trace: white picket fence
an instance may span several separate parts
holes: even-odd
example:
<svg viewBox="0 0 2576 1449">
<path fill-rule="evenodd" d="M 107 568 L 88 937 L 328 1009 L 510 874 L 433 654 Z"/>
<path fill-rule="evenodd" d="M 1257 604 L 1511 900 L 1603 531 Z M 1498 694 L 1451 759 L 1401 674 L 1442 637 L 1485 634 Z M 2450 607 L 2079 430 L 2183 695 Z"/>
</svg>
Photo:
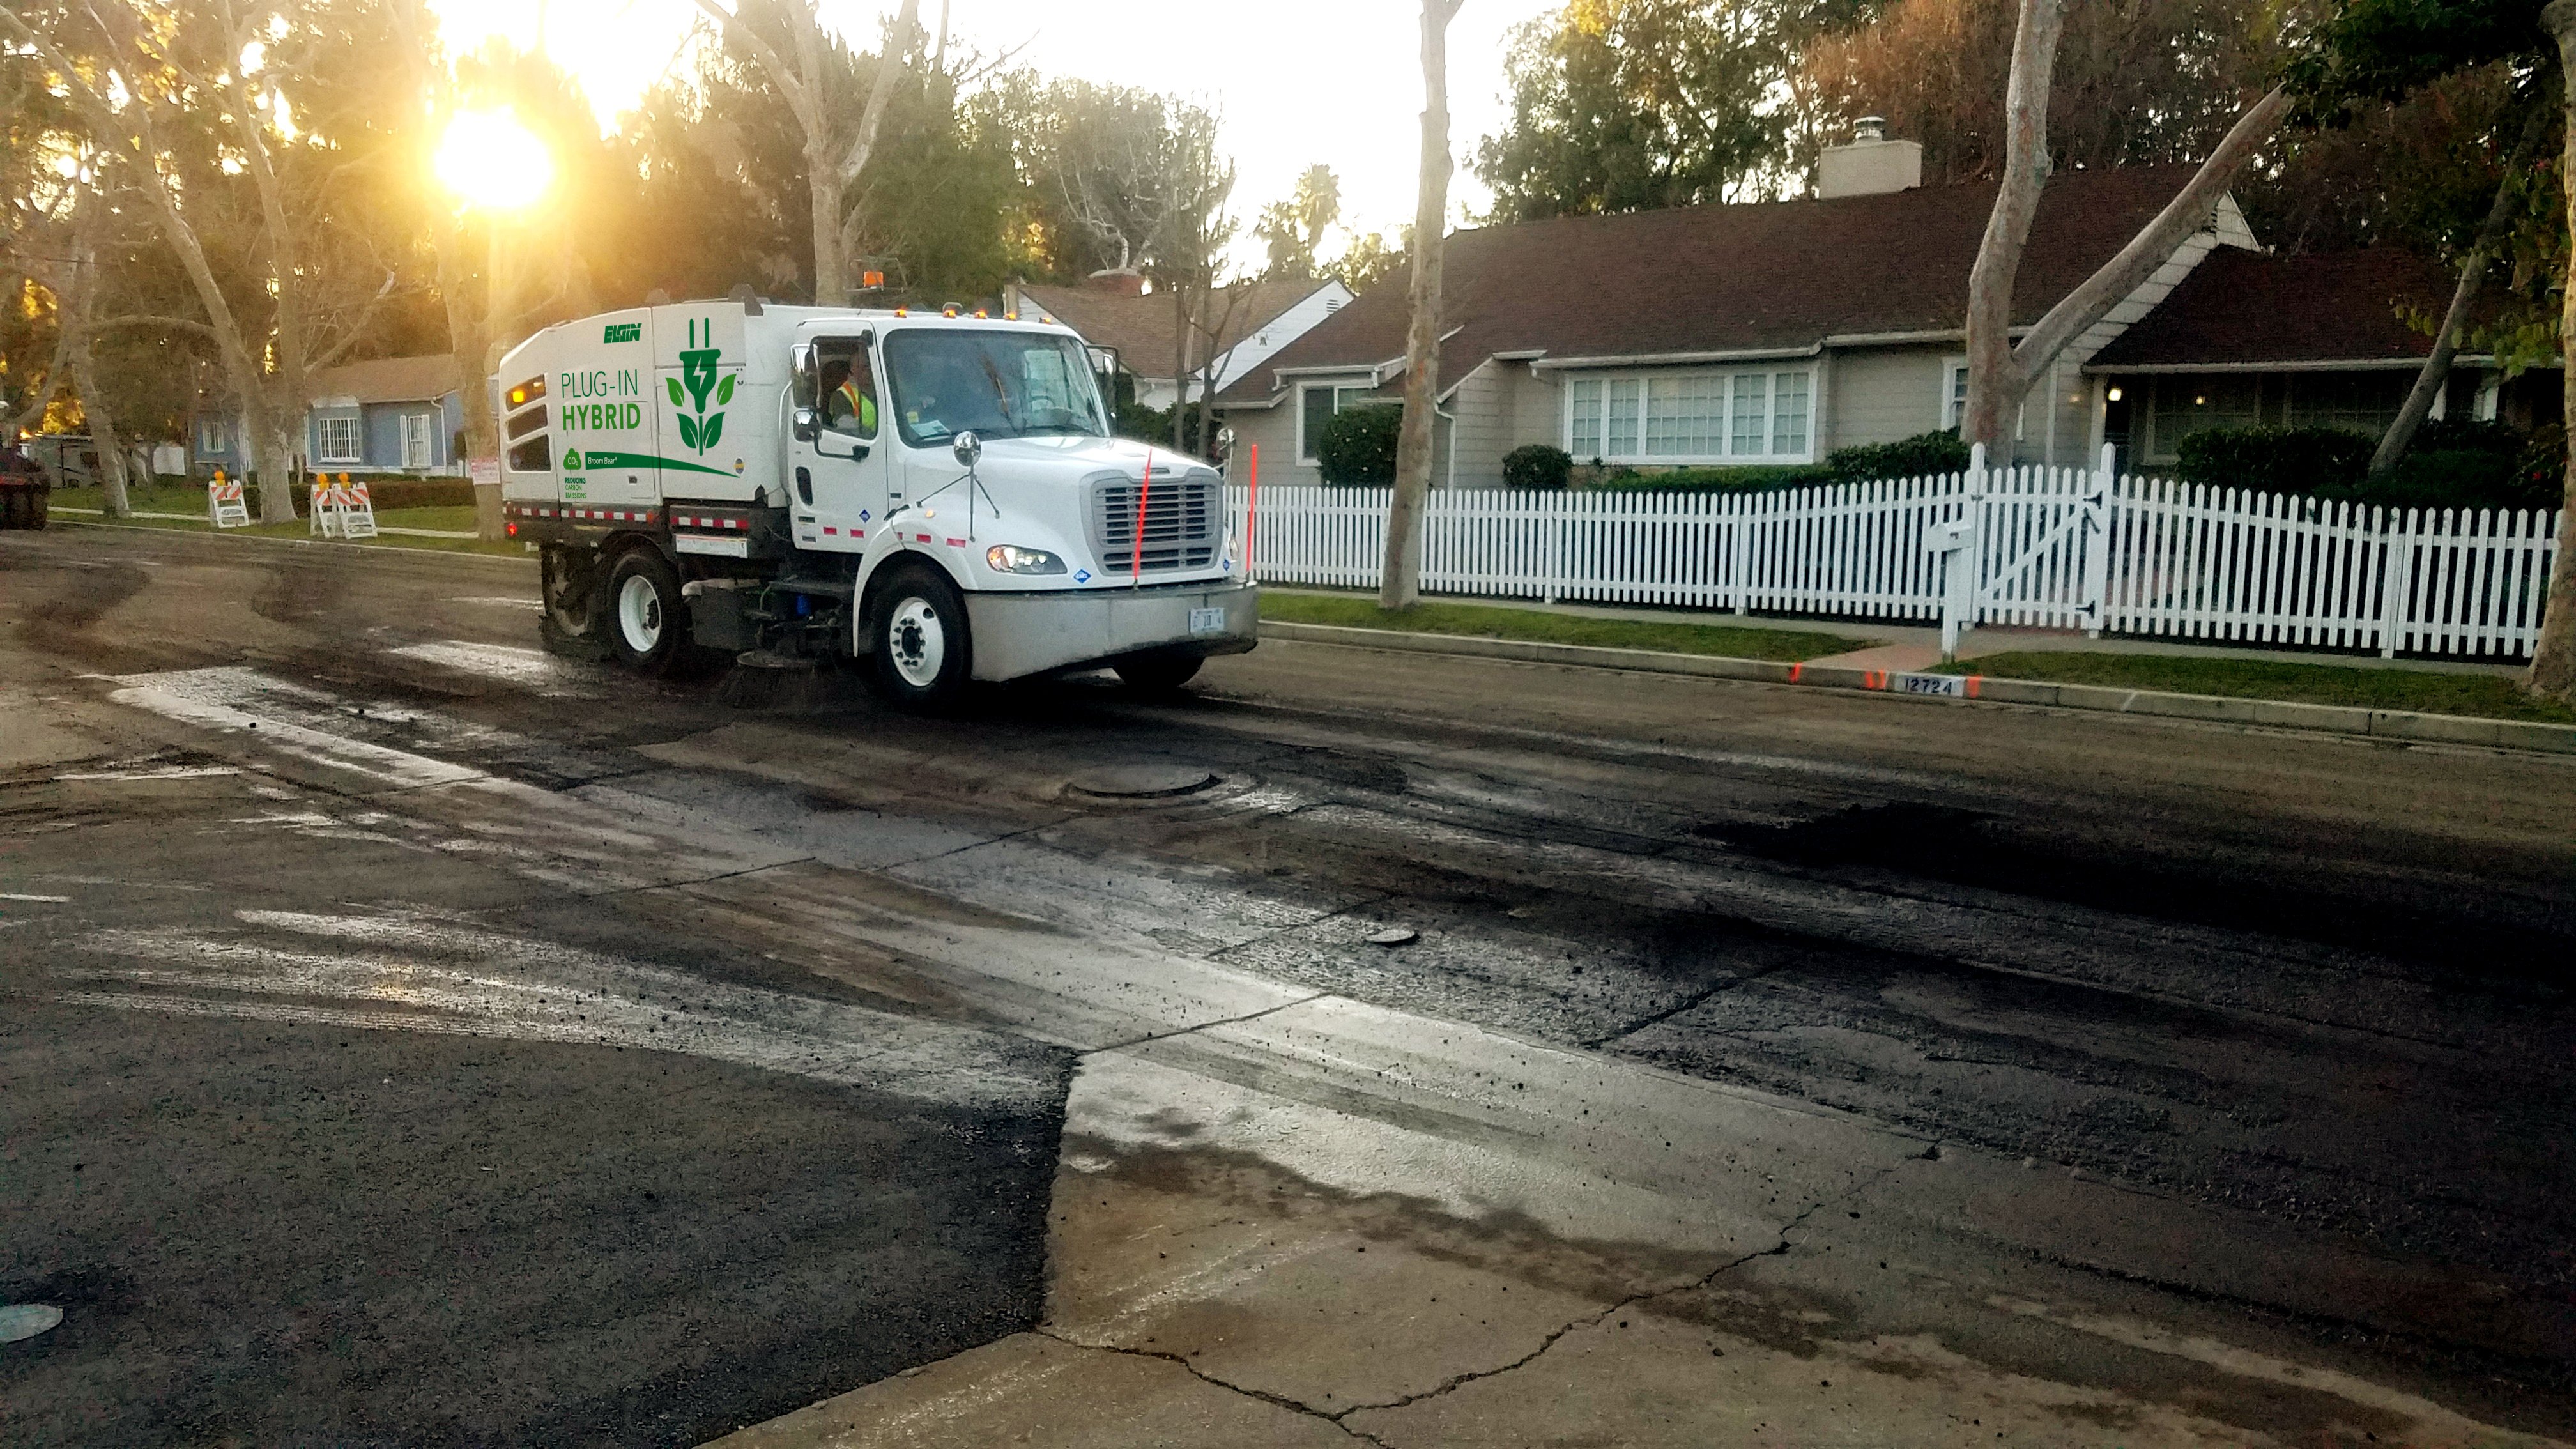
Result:
<svg viewBox="0 0 2576 1449">
<path fill-rule="evenodd" d="M 1745 494 L 1593 493 L 1434 490 L 1425 519 L 1421 579 L 1426 592 L 1655 605 L 1868 620 L 2008 624 L 2178 639 L 2475 657 L 2525 657 L 2536 639 L 2558 520 L 2548 511 L 2403 511 L 2112 475 L 2107 460 L 2099 470 L 2013 467 L 1928 478 Z M 1252 535 L 1253 574 L 1266 582 L 1377 588 L 1390 489 L 1263 487 Z M 1974 558 L 1974 576 L 1945 574 L 1948 557 Z M 1240 486 L 1232 494 L 1239 528 L 1249 500 Z"/>
</svg>

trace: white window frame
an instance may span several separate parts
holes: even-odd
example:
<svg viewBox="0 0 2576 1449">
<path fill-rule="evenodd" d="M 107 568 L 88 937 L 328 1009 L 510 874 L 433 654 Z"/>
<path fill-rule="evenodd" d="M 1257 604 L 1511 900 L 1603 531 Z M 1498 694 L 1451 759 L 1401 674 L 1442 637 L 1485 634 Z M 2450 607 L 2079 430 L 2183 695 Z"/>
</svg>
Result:
<svg viewBox="0 0 2576 1449">
<path fill-rule="evenodd" d="M 434 435 L 432 431 L 432 415 L 427 413 L 403 413 L 401 417 L 402 466 L 407 470 L 427 470 L 435 465 Z M 416 443 L 418 462 L 414 461 Z"/>
<path fill-rule="evenodd" d="M 1313 449 L 1313 441 L 1306 436 L 1306 397 L 1311 391 L 1328 390 L 1335 394 L 1333 415 L 1337 416 L 1349 405 L 1343 399 L 1342 394 L 1366 395 L 1375 392 L 1375 385 L 1362 381 L 1323 381 L 1297 384 L 1294 421 L 1296 462 L 1299 466 L 1313 468 L 1322 466 Z M 1367 405 L 1396 405 L 1393 399 L 1382 399 Z"/>
<path fill-rule="evenodd" d="M 221 418 L 201 418 L 198 423 L 197 452 L 201 455 L 230 454 L 230 445 L 231 425 Z"/>
<path fill-rule="evenodd" d="M 1579 464 L 1599 460 L 1614 466 L 1677 467 L 1801 465 L 1816 462 L 1822 390 L 1819 364 L 1811 359 L 1786 360 L 1709 367 L 1589 370 L 1567 373 L 1561 386 L 1558 445 L 1575 455 Z M 1720 411 L 1710 435 L 1719 452 L 1696 454 L 1647 454 L 1649 381 L 1700 377 L 1714 379 Z M 1776 445 L 1775 374 L 1803 374 L 1807 383 L 1803 449 L 1791 452 L 1772 451 Z M 1736 377 L 1751 374 L 1762 378 L 1762 453 L 1733 453 Z M 1574 404 L 1578 385 L 1598 382 L 1601 386 L 1600 448 L 1587 453 L 1574 448 Z M 1637 452 L 1608 452 L 1612 432 L 1611 399 L 1620 383 L 1634 383 L 1636 412 L 1633 421 Z"/>
<path fill-rule="evenodd" d="M 1959 434 L 1963 425 L 1968 361 L 1964 355 L 1952 355 L 1943 359 L 1940 394 L 1936 409 L 1940 430 Z M 2015 420 L 2014 437 L 2016 443 L 2026 440 L 2030 397 L 2026 396 Z M 2031 396 L 2040 396 L 2043 390 L 2035 387 Z"/>
<path fill-rule="evenodd" d="M 1944 358 L 1936 414 L 1940 428 L 1955 432 L 1959 430 L 1963 422 L 1968 369 L 1968 360 L 1963 354 Z"/>
<path fill-rule="evenodd" d="M 319 464 L 364 463 L 364 419 L 357 415 L 318 417 L 315 422 L 315 461 Z M 342 424 L 348 428 L 349 450 L 345 452 L 333 451 L 334 428 Z"/>
</svg>

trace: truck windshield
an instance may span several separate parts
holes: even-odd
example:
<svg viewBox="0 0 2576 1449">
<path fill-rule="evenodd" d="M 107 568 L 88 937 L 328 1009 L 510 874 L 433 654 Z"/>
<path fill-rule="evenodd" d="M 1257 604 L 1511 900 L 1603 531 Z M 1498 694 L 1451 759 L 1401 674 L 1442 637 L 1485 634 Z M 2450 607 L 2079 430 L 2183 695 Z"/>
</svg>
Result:
<svg viewBox="0 0 2576 1449">
<path fill-rule="evenodd" d="M 1075 339 L 1053 334 L 985 329 L 911 328 L 892 332 L 885 344 L 895 415 L 906 444 L 917 447 L 937 446 L 968 430 L 988 439 L 1050 435 L 1106 436 L 1108 431 L 1086 351 Z"/>
</svg>

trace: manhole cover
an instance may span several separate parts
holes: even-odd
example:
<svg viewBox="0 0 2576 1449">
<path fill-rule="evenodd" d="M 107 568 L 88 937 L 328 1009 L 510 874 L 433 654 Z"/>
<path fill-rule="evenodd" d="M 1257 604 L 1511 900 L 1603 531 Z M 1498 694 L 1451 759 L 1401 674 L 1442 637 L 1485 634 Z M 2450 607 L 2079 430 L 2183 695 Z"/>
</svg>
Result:
<svg viewBox="0 0 2576 1449">
<path fill-rule="evenodd" d="M 19 1341 L 37 1336 L 58 1326 L 63 1318 L 62 1310 L 46 1305 L 19 1304 L 0 1306 L 0 1343 Z"/>
<path fill-rule="evenodd" d="M 1203 768 L 1165 765 L 1109 766 L 1077 774 L 1068 783 L 1073 792 L 1096 797 L 1130 799 L 1175 796 L 1202 790 L 1215 782 L 1216 776 Z"/>
<path fill-rule="evenodd" d="M 1367 939 L 1370 944 L 1389 947 L 1409 944 L 1418 939 L 1418 932 L 1412 928 L 1400 927 L 1393 927 L 1371 934 Z"/>
</svg>

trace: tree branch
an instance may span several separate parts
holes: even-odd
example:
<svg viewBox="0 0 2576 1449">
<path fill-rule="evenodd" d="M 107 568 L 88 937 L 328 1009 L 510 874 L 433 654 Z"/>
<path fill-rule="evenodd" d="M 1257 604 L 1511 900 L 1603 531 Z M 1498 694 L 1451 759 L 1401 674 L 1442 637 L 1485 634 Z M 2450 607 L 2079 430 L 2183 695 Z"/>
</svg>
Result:
<svg viewBox="0 0 2576 1449">
<path fill-rule="evenodd" d="M 772 47 L 745 24 L 710 0 L 694 0 L 696 7 L 718 24 L 720 37 L 736 39 L 745 46 L 778 87 L 803 126 L 811 127 L 820 120 L 816 99 L 808 94 L 799 76 Z"/>
<path fill-rule="evenodd" d="M 2013 361 L 2021 379 L 2034 378 L 2063 350 L 2152 277 L 2191 235 L 2207 225 L 2240 171 L 2285 116 L 2291 104 L 2286 89 L 2276 88 L 2247 110 L 2180 193 L 2117 255 L 2050 310 L 2014 350 Z"/>
<path fill-rule="evenodd" d="M 843 157 L 837 173 L 844 186 L 855 181 L 869 159 L 898 78 L 908 72 L 910 55 L 919 35 L 918 12 L 919 0 L 903 0 L 894 31 L 883 51 L 857 133 Z"/>
</svg>

